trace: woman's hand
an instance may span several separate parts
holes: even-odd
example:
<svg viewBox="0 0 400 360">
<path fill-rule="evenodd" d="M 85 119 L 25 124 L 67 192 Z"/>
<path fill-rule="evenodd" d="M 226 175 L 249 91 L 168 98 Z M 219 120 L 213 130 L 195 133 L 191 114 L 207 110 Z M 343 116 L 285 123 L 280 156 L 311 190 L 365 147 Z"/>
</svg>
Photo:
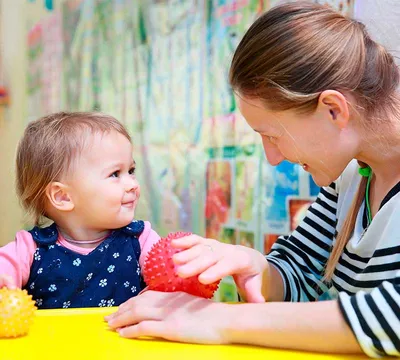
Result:
<svg viewBox="0 0 400 360">
<path fill-rule="evenodd" d="M 259 252 L 253 249 L 243 246 L 226 244 L 212 239 L 208 239 L 195 235 L 172 240 L 172 246 L 183 250 L 173 256 L 173 261 L 178 267 L 177 272 L 180 277 L 185 278 L 198 275 L 199 281 L 204 284 L 209 284 L 219 280 L 226 276 L 232 275 L 238 288 L 239 293 L 249 302 L 265 302 L 265 295 L 267 289 L 264 289 L 267 283 L 266 278 L 268 275 L 268 263 L 264 256 Z"/>
<path fill-rule="evenodd" d="M 280 302 L 257 304 L 241 304 L 235 305 L 215 302 L 180 292 L 170 293 L 156 292 L 150 290 L 129 300 L 120 306 L 117 312 L 105 318 L 111 328 L 117 330 L 120 335 L 127 338 L 135 338 L 147 336 L 167 339 L 173 341 L 192 343 L 215 344 L 245 344 L 284 349 L 330 353 L 360 353 L 361 350 L 351 330 L 343 318 L 340 310 L 337 301 L 303 302 L 298 303 Z"/>
<path fill-rule="evenodd" d="M 226 325 L 232 318 L 231 309 L 234 305 L 218 303 L 181 292 L 170 293 L 156 292 L 150 290 L 127 301 L 120 306 L 117 312 L 105 318 L 110 328 L 116 330 L 122 337 L 133 338 L 144 336 L 163 338 L 168 340 L 193 343 L 216 344 L 223 344 L 228 342 L 224 332 Z"/>
</svg>

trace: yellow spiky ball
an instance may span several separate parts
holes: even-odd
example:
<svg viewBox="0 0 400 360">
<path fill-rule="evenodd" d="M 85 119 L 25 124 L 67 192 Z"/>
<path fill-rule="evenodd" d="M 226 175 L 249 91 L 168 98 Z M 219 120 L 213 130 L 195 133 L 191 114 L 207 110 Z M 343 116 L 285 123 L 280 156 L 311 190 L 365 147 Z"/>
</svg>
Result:
<svg viewBox="0 0 400 360">
<path fill-rule="evenodd" d="M 0 291 L 0 338 L 5 338 L 18 337 L 27 334 L 35 316 L 36 307 L 31 295 L 28 295 L 27 290 L 2 288 Z"/>
</svg>

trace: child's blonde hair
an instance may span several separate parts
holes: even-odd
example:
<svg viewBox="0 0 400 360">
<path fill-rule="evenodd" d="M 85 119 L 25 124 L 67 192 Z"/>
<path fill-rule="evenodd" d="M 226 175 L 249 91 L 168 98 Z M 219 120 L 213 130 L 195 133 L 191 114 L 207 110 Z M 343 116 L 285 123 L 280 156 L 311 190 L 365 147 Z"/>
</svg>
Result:
<svg viewBox="0 0 400 360">
<path fill-rule="evenodd" d="M 88 136 L 98 133 L 106 133 L 112 131 L 116 131 L 132 141 L 125 127 L 113 117 L 99 112 L 60 112 L 45 116 L 32 122 L 28 125 L 18 146 L 16 160 L 16 183 L 17 193 L 23 207 L 33 218 L 35 225 L 42 225 L 45 215 L 46 196 L 45 194 L 47 186 L 53 181 L 57 181 L 68 173 L 74 160 L 79 156 L 86 143 Z"/>
</svg>

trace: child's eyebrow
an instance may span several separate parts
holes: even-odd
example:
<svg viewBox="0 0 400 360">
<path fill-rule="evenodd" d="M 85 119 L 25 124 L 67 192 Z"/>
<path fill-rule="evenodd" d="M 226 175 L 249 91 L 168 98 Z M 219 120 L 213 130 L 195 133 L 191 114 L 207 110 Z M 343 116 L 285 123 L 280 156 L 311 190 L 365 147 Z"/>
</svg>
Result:
<svg viewBox="0 0 400 360">
<path fill-rule="evenodd" d="M 111 162 L 113 163 L 106 164 L 104 168 L 104 171 L 107 172 L 117 168 L 121 168 L 127 165 L 125 164 L 127 163 L 119 162 Z M 129 166 L 130 167 L 136 167 L 136 163 L 135 160 L 132 160 Z"/>
</svg>

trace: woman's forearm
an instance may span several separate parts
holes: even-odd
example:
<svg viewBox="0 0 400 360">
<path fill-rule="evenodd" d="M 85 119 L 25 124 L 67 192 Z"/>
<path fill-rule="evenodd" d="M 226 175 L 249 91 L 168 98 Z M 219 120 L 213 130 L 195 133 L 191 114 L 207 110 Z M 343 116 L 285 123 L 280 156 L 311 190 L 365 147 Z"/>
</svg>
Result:
<svg viewBox="0 0 400 360">
<path fill-rule="evenodd" d="M 363 353 L 352 332 L 342 317 L 337 301 L 323 301 L 325 302 L 301 303 L 284 303 L 280 302 L 256 304 L 227 305 L 231 313 L 224 332 L 228 342 L 257 345 L 269 347 L 329 353 Z"/>
</svg>

